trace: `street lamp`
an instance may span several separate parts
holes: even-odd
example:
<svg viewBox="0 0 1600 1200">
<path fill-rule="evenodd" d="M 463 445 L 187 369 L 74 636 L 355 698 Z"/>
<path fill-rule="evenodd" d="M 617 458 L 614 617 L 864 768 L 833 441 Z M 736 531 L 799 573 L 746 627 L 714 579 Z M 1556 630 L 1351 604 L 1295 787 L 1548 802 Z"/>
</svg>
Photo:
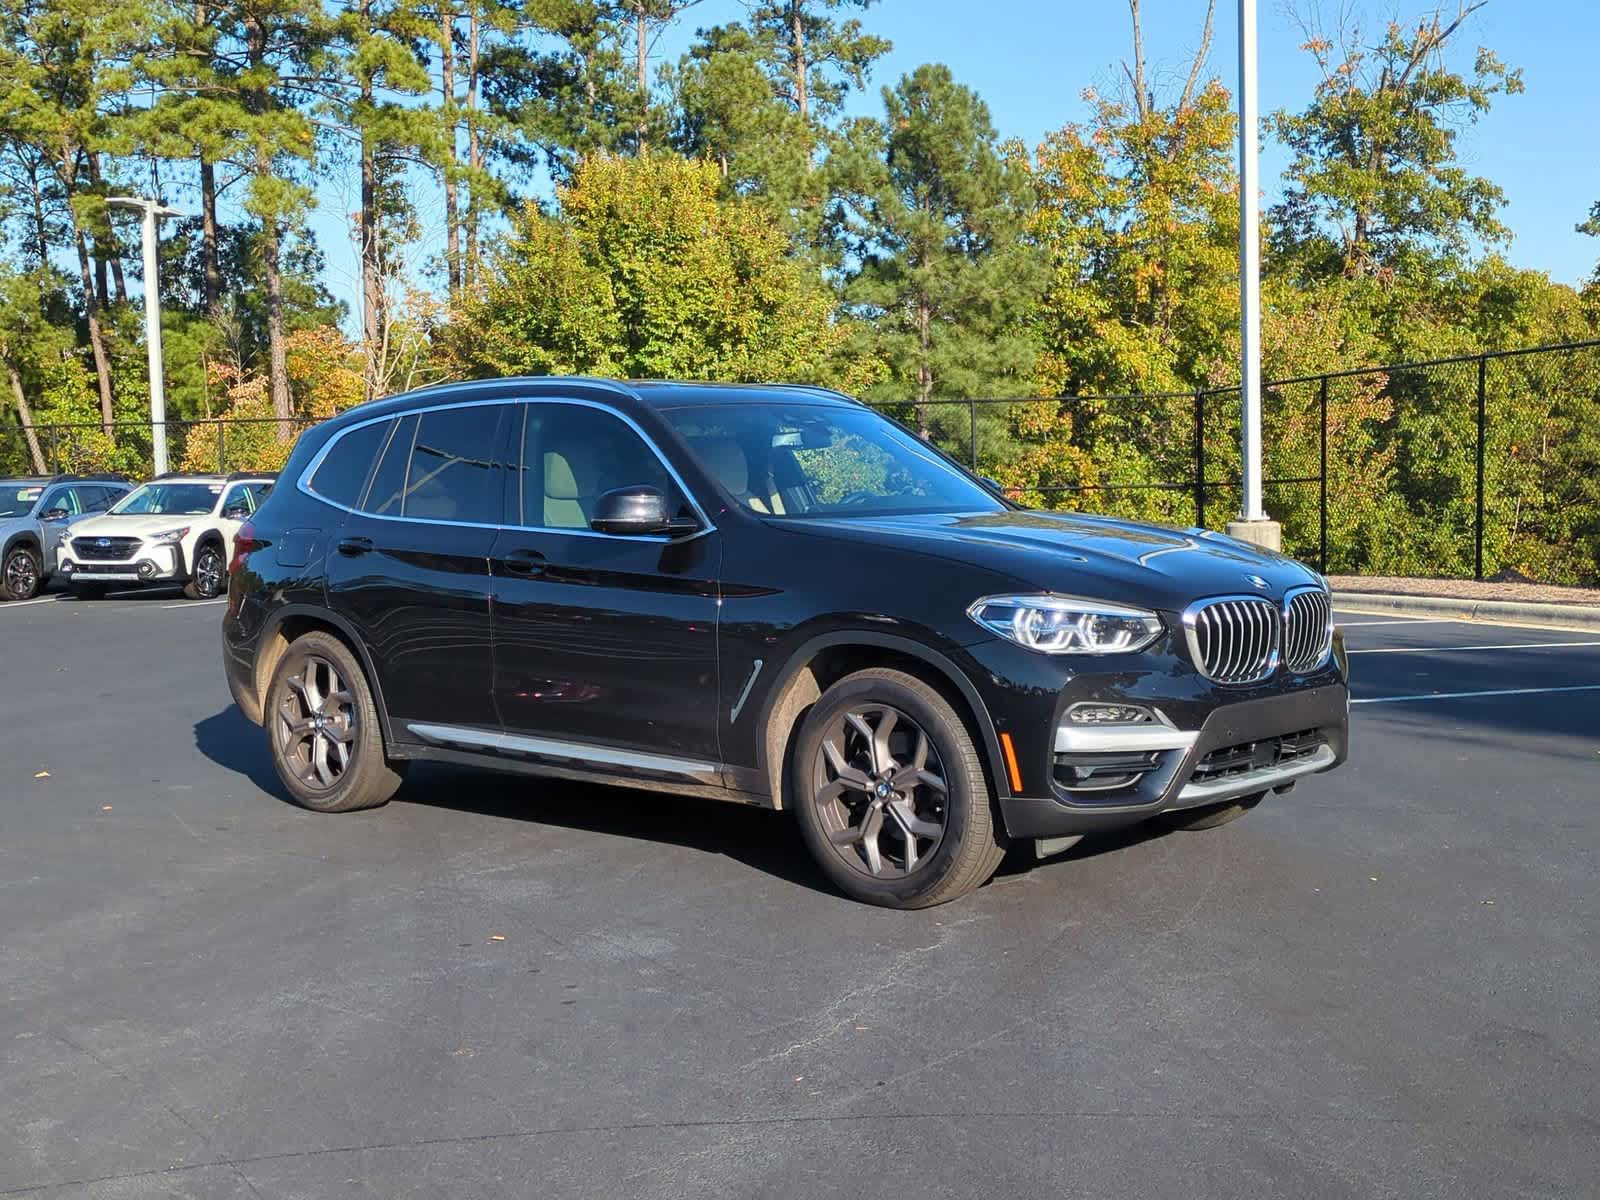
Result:
<svg viewBox="0 0 1600 1200">
<path fill-rule="evenodd" d="M 1261 415 L 1260 320 L 1259 143 L 1256 0 L 1239 0 L 1239 249 L 1241 312 L 1241 404 L 1242 504 L 1238 519 L 1227 524 L 1228 534 L 1275 550 L 1281 548 L 1281 526 L 1268 518 L 1263 508 Z"/>
<path fill-rule="evenodd" d="M 182 212 L 150 199 L 134 197 L 107 197 L 107 205 L 141 210 L 144 277 L 144 300 L 151 413 L 154 474 L 160 475 L 168 470 L 167 441 L 159 287 L 158 234 L 158 218 L 184 216 Z"/>
</svg>

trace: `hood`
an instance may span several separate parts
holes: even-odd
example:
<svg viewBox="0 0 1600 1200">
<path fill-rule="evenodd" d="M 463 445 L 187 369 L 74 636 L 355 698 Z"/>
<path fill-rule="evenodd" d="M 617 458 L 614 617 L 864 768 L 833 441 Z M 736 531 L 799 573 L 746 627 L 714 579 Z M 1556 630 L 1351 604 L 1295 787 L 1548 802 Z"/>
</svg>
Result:
<svg viewBox="0 0 1600 1200">
<path fill-rule="evenodd" d="M 1287 589 L 1321 582 L 1319 574 L 1290 558 L 1204 529 L 1184 530 L 1106 517 L 1033 511 L 1010 511 L 969 515 L 914 515 L 815 521 L 831 535 L 928 553 L 1012 576 L 1040 590 L 1176 611 L 1205 596 L 1249 594 L 1280 601 Z"/>
<path fill-rule="evenodd" d="M 72 538 L 91 536 L 122 537 L 144 537 L 178 528 L 190 527 L 210 519 L 208 514 L 170 514 L 141 514 L 103 514 L 83 519 L 72 525 L 67 535 Z"/>
</svg>

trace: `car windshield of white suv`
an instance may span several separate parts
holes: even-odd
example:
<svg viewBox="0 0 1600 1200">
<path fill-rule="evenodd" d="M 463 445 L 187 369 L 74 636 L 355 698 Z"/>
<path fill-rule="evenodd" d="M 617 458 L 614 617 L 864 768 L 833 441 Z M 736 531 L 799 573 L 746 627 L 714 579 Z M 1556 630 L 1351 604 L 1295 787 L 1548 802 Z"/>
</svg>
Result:
<svg viewBox="0 0 1600 1200">
<path fill-rule="evenodd" d="M 222 491 L 222 484 L 192 483 L 153 483 L 140 486 L 109 510 L 114 515 L 200 515 L 210 513 Z"/>
<path fill-rule="evenodd" d="M 20 485 L 0 482 L 0 519 L 28 516 L 44 490 L 38 485 Z"/>
<path fill-rule="evenodd" d="M 1006 505 L 986 488 L 953 465 L 916 436 L 864 407 L 753 403 L 669 409 L 664 412 L 710 475 L 752 512 L 777 516 L 899 515 L 925 513 L 1005 511 Z"/>
</svg>

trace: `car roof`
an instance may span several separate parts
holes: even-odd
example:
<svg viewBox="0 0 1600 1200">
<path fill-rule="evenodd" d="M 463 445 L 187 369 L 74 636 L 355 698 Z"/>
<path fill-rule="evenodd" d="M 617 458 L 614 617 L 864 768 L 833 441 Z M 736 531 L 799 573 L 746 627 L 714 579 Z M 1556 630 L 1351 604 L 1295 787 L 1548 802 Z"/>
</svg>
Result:
<svg viewBox="0 0 1600 1200">
<path fill-rule="evenodd" d="M 515 400 L 519 395 L 572 388 L 590 392 L 610 392 L 652 408 L 662 409 L 705 404 L 731 404 L 763 401 L 793 403 L 800 399 L 807 403 L 856 406 L 859 402 L 843 394 L 818 386 L 776 383 L 721 383 L 656 380 L 624 380 L 586 376 L 516 376 L 442 383 L 369 401 L 339 413 L 335 425 L 342 428 L 356 421 L 404 413 L 427 404 L 477 395 L 486 401 L 502 399 Z"/>
</svg>

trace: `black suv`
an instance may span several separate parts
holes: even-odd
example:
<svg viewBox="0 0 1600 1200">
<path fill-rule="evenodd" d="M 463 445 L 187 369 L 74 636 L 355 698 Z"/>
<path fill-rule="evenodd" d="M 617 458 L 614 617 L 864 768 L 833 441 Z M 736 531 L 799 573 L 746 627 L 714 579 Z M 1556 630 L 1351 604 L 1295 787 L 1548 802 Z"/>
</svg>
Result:
<svg viewBox="0 0 1600 1200">
<path fill-rule="evenodd" d="M 1044 855 L 1081 837 L 1158 816 L 1193 828 L 1218 824 L 1346 757 L 1348 672 L 1325 581 L 1303 565 L 1210 532 L 1020 509 L 909 432 L 853 400 L 821 389 L 537 378 L 441 386 L 363 405 L 303 434 L 271 496 L 235 541 L 223 638 L 227 680 L 243 712 L 265 727 L 283 786 L 306 808 L 343 812 L 386 802 L 410 760 L 437 760 L 791 808 L 818 863 L 846 893 L 874 903 L 914 908 L 955 898 L 988 880 L 1011 840 L 1030 838 Z"/>
</svg>

